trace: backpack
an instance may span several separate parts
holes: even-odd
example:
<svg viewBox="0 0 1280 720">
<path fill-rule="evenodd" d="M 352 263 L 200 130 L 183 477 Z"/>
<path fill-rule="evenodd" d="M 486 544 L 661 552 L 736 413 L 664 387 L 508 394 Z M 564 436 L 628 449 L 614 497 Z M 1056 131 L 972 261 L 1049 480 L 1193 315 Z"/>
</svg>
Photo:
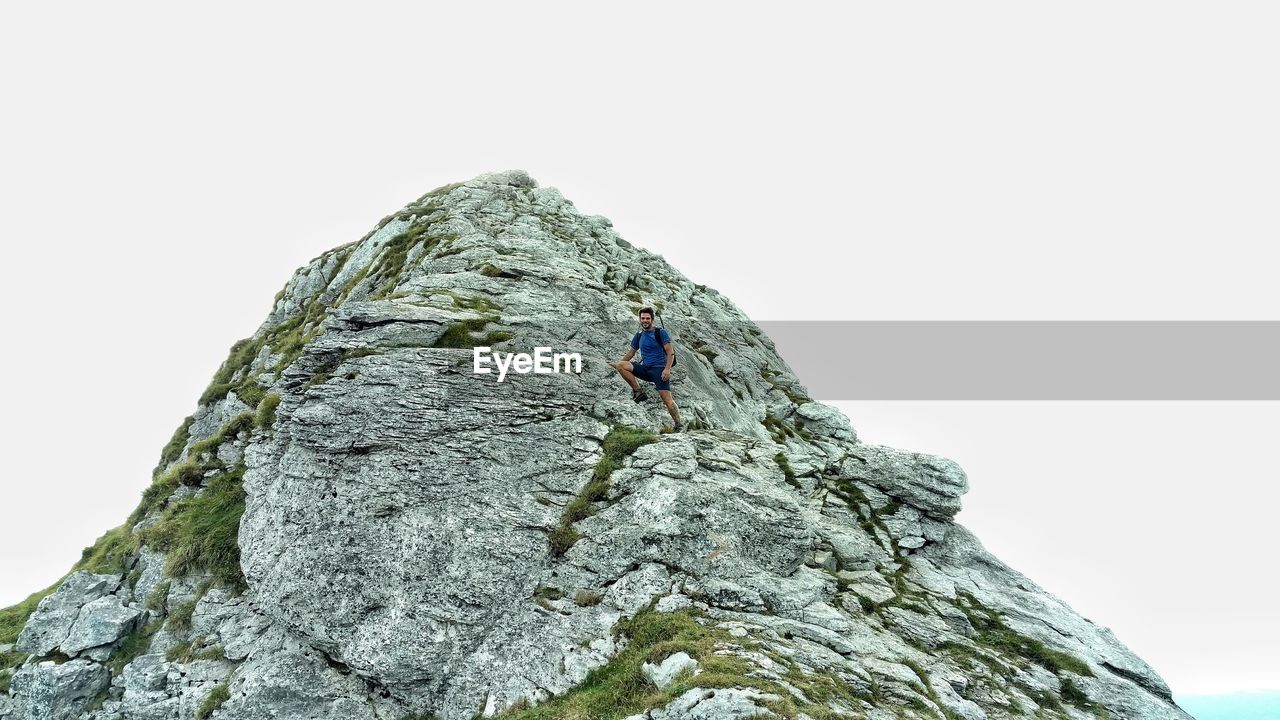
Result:
<svg viewBox="0 0 1280 720">
<path fill-rule="evenodd" d="M 655 342 L 661 337 L 656 332 L 661 331 L 667 334 L 668 341 L 673 343 L 672 360 L 671 367 L 674 368 L 678 361 L 678 359 L 674 350 L 674 343 L 670 336 L 670 332 L 666 331 L 664 326 L 660 325 L 659 327 L 653 330 Z M 635 335 L 636 339 L 637 339 L 646 332 L 643 329 Z M 658 314 L 657 318 L 661 323 L 661 316 Z"/>
</svg>

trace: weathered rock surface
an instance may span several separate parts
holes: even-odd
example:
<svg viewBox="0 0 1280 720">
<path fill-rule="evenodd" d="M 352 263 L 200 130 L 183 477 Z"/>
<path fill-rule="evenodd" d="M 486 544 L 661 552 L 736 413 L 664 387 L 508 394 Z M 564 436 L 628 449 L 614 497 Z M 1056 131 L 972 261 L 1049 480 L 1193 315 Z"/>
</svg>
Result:
<svg viewBox="0 0 1280 720">
<path fill-rule="evenodd" d="M 777 717 L 774 713 L 761 707 L 758 703 L 763 700 L 778 700 L 776 696 L 750 689 L 728 689 L 712 690 L 695 688 L 687 691 L 662 709 L 655 710 L 650 714 L 651 720 L 729 720 L 748 717 Z"/>
<path fill-rule="evenodd" d="M 18 651 L 37 656 L 47 655 L 65 644 L 81 617 L 82 610 L 91 605 L 90 614 L 98 619 L 87 618 L 81 622 L 72 643 L 78 645 L 78 641 L 88 639 L 90 632 L 99 638 L 112 633 L 108 627 L 95 627 L 99 622 L 110 623 L 115 614 L 111 609 L 119 604 L 118 600 L 109 598 L 120 585 L 121 577 L 78 572 L 69 577 L 55 593 L 42 600 L 24 628 L 15 646 Z M 74 654 L 78 650 L 116 640 L 121 634 L 94 644 L 62 649 L 63 653 Z M 106 605 L 94 605 L 99 600 L 106 600 Z"/>
<path fill-rule="evenodd" d="M 665 689 L 674 681 L 679 674 L 687 670 L 696 673 L 699 663 L 683 651 L 679 651 L 669 656 L 660 663 L 654 664 L 646 662 L 641 667 L 642 671 L 657 688 Z"/>
<path fill-rule="evenodd" d="M 624 662 L 664 690 L 659 702 L 625 711 L 654 720 L 745 718 L 760 715 L 914 718 L 1099 717 L 1186 720 L 1159 677 L 1112 636 L 988 554 L 954 518 L 969 480 L 949 459 L 863 444 L 840 411 L 813 401 L 768 340 L 730 301 L 618 237 L 606 219 L 582 215 L 556 191 L 510 171 L 439 189 L 387 218 L 365 239 L 323 254 L 294 274 L 259 331 L 237 347 L 162 465 L 168 506 L 243 490 L 237 536 L 243 585 L 194 570 L 168 577 L 163 552 L 143 544 L 131 575 L 75 574 L 32 615 L 16 646 L 31 657 L 16 672 L 0 717 L 187 720 L 203 710 L 221 719 L 314 718 L 389 720 L 432 714 L 452 720 L 571 700 L 591 671 Z M 617 425 L 657 432 L 669 420 L 659 403 L 636 404 L 607 362 L 623 355 L 642 305 L 658 306 L 679 350 L 674 392 L 692 431 L 658 438 L 613 461 L 605 486 L 592 476 Z M 477 375 L 471 349 L 480 344 L 508 353 L 541 346 L 583 354 L 582 374 Z M 708 633 L 702 643 L 628 650 L 644 639 L 618 629 L 639 617 L 691 621 Z M 144 509 L 132 530 L 141 536 L 162 521 L 163 503 Z M 60 664 L 37 661 L 54 652 L 88 655 Z"/>
<path fill-rule="evenodd" d="M 74 655 L 84 650 L 113 643 L 126 635 L 133 630 L 141 614 L 138 610 L 125 607 L 118 596 L 105 596 L 87 603 L 80 609 L 80 613 L 60 646 L 63 652 L 69 655 Z"/>
<path fill-rule="evenodd" d="M 29 664 L 18 670 L 13 678 L 12 689 L 15 699 L 12 716 L 24 720 L 67 720 L 78 717 L 96 695 L 107 687 L 110 681 L 109 672 L 101 665 L 84 659 L 76 659 L 64 663 L 44 662 Z"/>
</svg>

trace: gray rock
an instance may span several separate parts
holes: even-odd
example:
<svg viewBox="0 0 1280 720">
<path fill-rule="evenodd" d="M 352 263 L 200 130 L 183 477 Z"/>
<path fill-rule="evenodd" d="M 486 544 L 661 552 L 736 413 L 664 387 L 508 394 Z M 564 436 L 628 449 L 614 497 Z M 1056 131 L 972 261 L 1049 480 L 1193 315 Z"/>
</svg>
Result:
<svg viewBox="0 0 1280 720">
<path fill-rule="evenodd" d="M 383 703 L 370 701 L 368 688 L 360 678 L 342 670 L 340 665 L 331 666 L 321 653 L 304 647 L 293 649 L 286 645 L 272 651 L 251 657 L 240 667 L 237 679 L 230 684 L 231 697 L 221 708 L 219 716 L 228 720 L 265 720 L 279 718 L 314 718 L 318 720 L 374 720 L 379 718 L 377 707 Z"/>
<path fill-rule="evenodd" d="M 63 663 L 43 662 L 24 666 L 16 671 L 12 680 L 12 691 L 14 698 L 12 715 L 22 720 L 70 720 L 77 717 L 98 694 L 107 688 L 110 682 L 110 674 L 104 666 L 87 660 L 77 659 Z"/>
<path fill-rule="evenodd" d="M 130 606 L 139 609 L 144 608 L 152 594 L 164 581 L 164 575 L 163 571 L 166 559 L 164 554 L 144 546 L 139 549 L 139 561 L 142 571 L 134 586 Z"/>
<path fill-rule="evenodd" d="M 73 656 L 83 650 L 113 643 L 128 634 L 134 629 L 141 614 L 138 610 L 124 607 L 117 596 L 104 596 L 85 604 L 61 644 L 62 651 Z"/>
<path fill-rule="evenodd" d="M 898 546 L 905 549 L 917 549 L 923 546 L 926 542 L 925 538 L 918 536 L 905 536 L 898 539 Z"/>
<path fill-rule="evenodd" d="M 893 598 L 896 594 L 893 589 L 886 584 L 866 583 L 856 582 L 849 585 L 849 589 L 858 595 L 866 598 L 874 603 L 883 603 Z"/>
<path fill-rule="evenodd" d="M 180 702 L 178 698 L 170 695 L 168 688 L 168 680 L 170 665 L 161 654 L 147 654 L 136 658 L 125 667 L 123 672 L 124 686 L 122 702 L 130 717 L 142 720 L 158 720 L 176 717 Z"/>
<path fill-rule="evenodd" d="M 960 508 L 960 498 L 968 489 L 967 477 L 957 464 L 947 459 L 919 453 L 903 452 L 880 446 L 860 444 L 849 448 L 847 459 L 840 466 L 840 476 L 866 483 L 926 513 L 942 519 L 950 519 Z"/>
<path fill-rule="evenodd" d="M 837 562 L 834 554 L 827 551 L 817 551 L 813 553 L 812 564 L 833 572 L 837 569 Z"/>
<path fill-rule="evenodd" d="M 694 688 L 687 691 L 663 708 L 650 712 L 651 720 L 742 720 L 755 717 L 777 717 L 759 702 L 781 700 L 780 696 L 761 692 L 750 688 L 742 689 L 731 688 L 714 690 Z"/>
<path fill-rule="evenodd" d="M 693 604 L 690 598 L 684 595 L 668 595 L 659 599 L 655 606 L 655 611 L 663 613 L 670 613 L 689 608 Z"/>
<path fill-rule="evenodd" d="M 682 650 L 669 656 L 656 665 L 648 662 L 642 664 L 642 671 L 649 680 L 659 689 L 664 689 L 674 681 L 677 676 L 686 670 L 690 670 L 696 675 L 700 664 Z"/>
<path fill-rule="evenodd" d="M 800 405 L 795 412 L 805 421 L 804 426 L 809 431 L 843 441 L 851 442 L 856 440 L 856 434 L 845 415 L 837 408 L 819 403 L 810 402 Z"/>
<path fill-rule="evenodd" d="M 47 655 L 60 646 L 67 637 L 84 606 L 115 591 L 120 584 L 120 577 L 113 575 L 97 575 L 82 571 L 73 574 L 52 594 L 42 599 L 20 634 L 15 646 L 19 651 L 39 657 Z"/>
<path fill-rule="evenodd" d="M 604 600 L 626 615 L 632 615 L 649 603 L 652 598 L 665 592 L 671 585 L 670 575 L 665 567 L 656 563 L 647 563 L 640 568 L 625 575 L 612 584 L 604 596 Z"/>
</svg>

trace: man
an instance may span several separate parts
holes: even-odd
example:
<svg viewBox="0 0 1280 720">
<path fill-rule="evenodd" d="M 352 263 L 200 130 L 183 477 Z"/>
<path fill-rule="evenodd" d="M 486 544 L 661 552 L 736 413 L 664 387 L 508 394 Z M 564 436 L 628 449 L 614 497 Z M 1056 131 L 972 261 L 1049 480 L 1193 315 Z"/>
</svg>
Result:
<svg viewBox="0 0 1280 720">
<path fill-rule="evenodd" d="M 672 432 L 680 432 L 685 429 L 670 390 L 670 379 L 671 367 L 674 360 L 674 347 L 665 329 L 653 327 L 654 313 L 652 308 L 646 307 L 638 311 L 642 330 L 632 338 L 630 348 L 621 360 L 610 365 L 617 370 L 632 389 L 634 401 L 641 402 L 647 398 L 645 391 L 638 385 L 637 378 L 654 383 L 662 400 L 673 420 Z M 638 350 L 641 354 L 640 364 L 629 362 Z"/>
</svg>

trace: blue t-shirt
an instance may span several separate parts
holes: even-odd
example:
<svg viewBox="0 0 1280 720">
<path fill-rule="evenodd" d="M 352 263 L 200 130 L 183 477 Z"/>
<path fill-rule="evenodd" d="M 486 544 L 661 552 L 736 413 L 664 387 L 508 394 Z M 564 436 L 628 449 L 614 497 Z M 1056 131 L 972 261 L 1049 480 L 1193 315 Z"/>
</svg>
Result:
<svg viewBox="0 0 1280 720">
<path fill-rule="evenodd" d="M 649 331 L 636 333 L 631 342 L 631 347 L 640 351 L 641 355 L 641 360 L 640 364 L 646 366 L 665 367 L 666 361 L 666 353 L 663 346 L 670 342 L 669 334 L 663 328 L 655 328 Z"/>
</svg>

